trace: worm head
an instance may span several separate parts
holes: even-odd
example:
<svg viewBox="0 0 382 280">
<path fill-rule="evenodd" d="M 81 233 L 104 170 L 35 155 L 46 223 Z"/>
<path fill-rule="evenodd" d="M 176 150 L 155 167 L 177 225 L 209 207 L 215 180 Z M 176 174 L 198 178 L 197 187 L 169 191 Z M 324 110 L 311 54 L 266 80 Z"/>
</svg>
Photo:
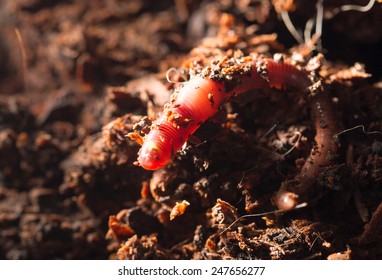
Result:
<svg viewBox="0 0 382 280">
<path fill-rule="evenodd" d="M 167 165 L 171 160 L 171 153 L 166 152 L 165 148 L 164 150 L 154 142 L 152 141 L 148 142 L 146 141 L 139 152 L 138 159 L 139 164 L 145 169 L 148 170 L 155 170 L 163 167 Z"/>
</svg>

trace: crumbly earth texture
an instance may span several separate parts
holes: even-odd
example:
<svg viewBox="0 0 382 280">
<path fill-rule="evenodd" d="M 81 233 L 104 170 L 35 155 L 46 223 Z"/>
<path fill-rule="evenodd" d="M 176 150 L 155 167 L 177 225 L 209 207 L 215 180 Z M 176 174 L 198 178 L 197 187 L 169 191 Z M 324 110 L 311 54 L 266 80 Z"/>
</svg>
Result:
<svg viewBox="0 0 382 280">
<path fill-rule="evenodd" d="M 190 1 L 186 0 L 164 1 L 132 0 L 91 1 L 5 0 L 0 2 L 0 180 L 0 259 L 380 259 L 382 255 L 382 110 L 382 75 L 380 51 L 382 47 L 382 13 L 379 2 L 367 13 L 349 11 L 330 17 L 330 12 L 349 1 L 336 0 L 326 4 L 321 41 L 297 45 L 277 14 L 292 7 L 290 15 L 296 26 L 303 30 L 307 21 L 316 15 L 315 4 L 305 1 Z M 308 92 L 292 88 L 265 88 L 233 98 L 199 128 L 170 164 L 156 171 L 148 171 L 136 165 L 139 146 L 175 90 L 195 75 L 232 81 L 232 87 L 237 86 L 236 75 L 246 73 L 249 59 L 254 56 L 289 62 L 320 81 L 320 89 L 330 95 L 339 128 L 336 138 L 339 148 L 331 165 L 322 166 L 304 207 L 286 212 L 275 211 L 274 197 L 277 191 L 298 181 L 302 168 L 315 148 L 315 124 L 312 120 Z M 295 3 L 290 7 L 282 7 L 283 2 Z"/>
</svg>

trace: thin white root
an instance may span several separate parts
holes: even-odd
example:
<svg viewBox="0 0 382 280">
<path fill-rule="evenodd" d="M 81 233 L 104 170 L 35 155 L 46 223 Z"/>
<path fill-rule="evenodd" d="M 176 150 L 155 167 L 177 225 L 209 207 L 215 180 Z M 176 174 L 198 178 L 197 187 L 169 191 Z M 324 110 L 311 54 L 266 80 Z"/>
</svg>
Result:
<svg viewBox="0 0 382 280">
<path fill-rule="evenodd" d="M 364 6 L 356 5 L 351 5 L 353 4 L 348 5 L 344 5 L 338 8 L 334 9 L 329 13 L 325 17 L 329 19 L 332 18 L 338 14 L 342 12 L 353 11 L 364 12 L 368 12 L 374 5 L 376 1 L 374 0 L 370 0 L 368 4 Z"/>
<path fill-rule="evenodd" d="M 333 138 L 338 138 L 339 135 L 352 131 L 357 129 L 362 128 L 362 132 L 367 135 L 376 134 L 382 135 L 382 132 L 378 131 L 374 131 L 368 132 L 365 131 L 365 126 L 363 125 L 359 125 L 348 129 L 346 129 L 334 135 L 333 134 Z"/>
<path fill-rule="evenodd" d="M 303 38 L 302 37 L 298 31 L 297 31 L 292 22 L 289 16 L 289 13 L 285 11 L 280 13 L 282 19 L 285 25 L 289 31 L 299 44 L 303 44 L 304 42 Z"/>
<path fill-rule="evenodd" d="M 366 6 L 352 5 L 344 5 L 339 8 L 339 12 L 352 11 L 366 12 L 370 10 L 374 5 L 375 4 L 375 0 L 370 0 L 368 4 Z"/>
</svg>

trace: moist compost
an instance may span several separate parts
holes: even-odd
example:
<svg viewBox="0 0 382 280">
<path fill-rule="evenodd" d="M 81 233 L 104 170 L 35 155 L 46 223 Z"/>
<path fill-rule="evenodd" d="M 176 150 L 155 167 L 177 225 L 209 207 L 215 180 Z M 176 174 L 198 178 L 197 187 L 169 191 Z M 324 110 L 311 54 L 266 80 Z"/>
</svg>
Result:
<svg viewBox="0 0 382 280">
<path fill-rule="evenodd" d="M 6 0 L 0 2 L 0 211 L 0 259 L 380 259 L 382 255 L 382 83 L 381 79 L 382 13 L 380 0 L 367 12 L 348 11 L 330 15 L 337 8 L 349 3 L 341 0 L 326 3 L 321 37 L 298 44 L 282 22 L 280 14 L 287 11 L 298 29 L 304 29 L 306 22 L 317 15 L 315 1 L 192 1 L 100 0 L 88 1 Z M 154 171 L 145 170 L 137 164 L 137 155 L 142 142 L 173 93 L 195 75 L 208 75 L 215 79 L 232 79 L 231 74 L 241 70 L 240 58 L 254 54 L 292 64 L 311 78 L 313 87 L 308 90 L 266 87 L 237 97 L 222 105 L 218 113 L 201 125 L 169 165 Z M 315 172 L 315 176 L 297 209 L 277 210 L 277 193 L 298 186 L 307 165 L 316 163 L 315 154 L 325 150 L 316 135 L 326 128 L 326 112 L 327 108 L 335 118 L 335 129 L 328 139 L 335 141 L 335 153 L 326 156 Z M 314 107 L 321 93 L 329 97 L 324 109 Z M 266 78 L 266 67 L 260 73 Z M 368 1 L 360 1 L 359 5 L 366 5 Z M 239 82 L 232 81 L 232 88 Z"/>
</svg>

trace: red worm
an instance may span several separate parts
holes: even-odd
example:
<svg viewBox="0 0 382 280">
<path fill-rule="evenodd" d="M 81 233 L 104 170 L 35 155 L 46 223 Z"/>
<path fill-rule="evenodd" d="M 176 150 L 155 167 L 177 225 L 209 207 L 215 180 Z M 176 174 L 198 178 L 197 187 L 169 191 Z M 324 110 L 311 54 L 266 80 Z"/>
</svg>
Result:
<svg viewBox="0 0 382 280">
<path fill-rule="evenodd" d="M 310 154 L 303 166 L 300 175 L 297 176 L 298 184 L 294 186 L 283 183 L 273 200 L 276 206 L 280 209 L 285 210 L 289 210 L 293 208 L 300 202 L 316 196 L 313 192 L 319 192 L 320 188 L 314 188 L 318 182 L 319 176 L 324 167 L 330 166 L 336 160 L 339 147 L 338 139 L 336 137 L 339 130 L 338 119 L 335 112 L 330 95 L 321 87 L 321 80 L 311 87 L 311 94 L 309 97 L 309 103 L 311 108 L 312 118 L 316 129 L 315 144 L 312 149 Z"/>
<path fill-rule="evenodd" d="M 282 62 L 277 62 L 271 59 L 251 58 L 247 58 L 244 63 L 229 67 L 211 71 L 212 74 L 208 76 L 201 74 L 194 77 L 181 88 L 175 92 L 170 102 L 166 104 L 162 115 L 155 121 L 150 132 L 146 137 L 142 146 L 138 154 L 138 161 L 139 165 L 148 170 L 153 170 L 161 168 L 167 165 L 188 139 L 199 127 L 204 122 L 218 111 L 220 106 L 231 98 L 252 89 L 259 89 L 268 84 L 272 87 L 281 88 L 287 86 L 291 86 L 299 88 L 306 88 L 311 84 L 307 74 L 299 70 L 290 64 Z"/>
</svg>

